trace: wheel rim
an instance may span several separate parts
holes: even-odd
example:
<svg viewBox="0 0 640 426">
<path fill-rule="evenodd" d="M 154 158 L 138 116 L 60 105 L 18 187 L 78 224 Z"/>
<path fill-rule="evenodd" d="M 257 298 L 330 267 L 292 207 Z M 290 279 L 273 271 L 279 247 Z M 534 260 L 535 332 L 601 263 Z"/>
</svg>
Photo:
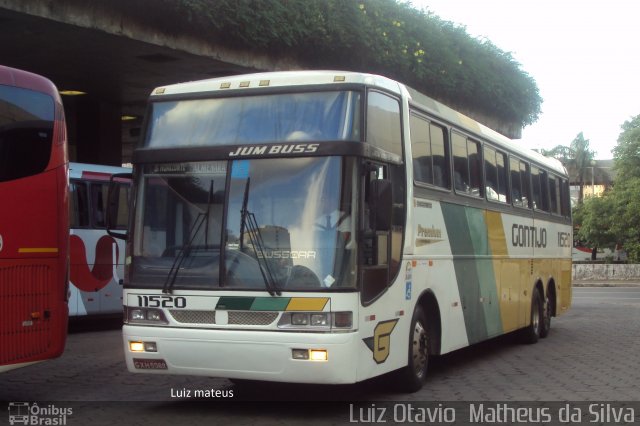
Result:
<svg viewBox="0 0 640 426">
<path fill-rule="evenodd" d="M 539 302 L 536 298 L 534 301 L 534 305 L 532 311 L 532 326 L 536 333 L 539 333 L 540 328 L 540 317 Z"/>
<path fill-rule="evenodd" d="M 543 307 L 543 317 L 545 329 L 549 329 L 550 328 L 551 316 L 551 310 L 550 301 L 548 297 L 546 297 L 545 300 Z"/>
<path fill-rule="evenodd" d="M 417 321 L 414 327 L 412 339 L 412 354 L 414 370 L 417 377 L 422 378 L 425 374 L 427 363 L 427 335 L 426 331 L 421 323 Z"/>
</svg>

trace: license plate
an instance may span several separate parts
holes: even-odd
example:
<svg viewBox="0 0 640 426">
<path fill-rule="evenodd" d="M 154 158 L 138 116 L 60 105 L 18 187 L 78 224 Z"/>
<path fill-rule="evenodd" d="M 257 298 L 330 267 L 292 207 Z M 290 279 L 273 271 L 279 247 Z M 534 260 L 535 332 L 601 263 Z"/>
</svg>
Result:
<svg viewBox="0 0 640 426">
<path fill-rule="evenodd" d="M 134 358 L 133 361 L 134 367 L 137 369 L 159 369 L 164 370 L 168 369 L 167 365 L 165 361 L 161 359 L 138 359 Z"/>
</svg>

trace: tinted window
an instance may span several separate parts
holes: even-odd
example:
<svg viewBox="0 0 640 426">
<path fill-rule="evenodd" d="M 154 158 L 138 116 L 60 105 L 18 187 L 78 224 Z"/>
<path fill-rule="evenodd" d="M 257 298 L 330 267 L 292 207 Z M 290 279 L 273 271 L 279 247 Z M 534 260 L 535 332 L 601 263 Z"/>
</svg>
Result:
<svg viewBox="0 0 640 426">
<path fill-rule="evenodd" d="M 532 167 L 531 171 L 531 175 L 533 195 L 533 205 L 534 209 L 542 209 L 542 192 L 540 180 L 541 176 L 540 170 L 536 167 Z"/>
<path fill-rule="evenodd" d="M 452 135 L 452 145 L 454 165 L 454 186 L 457 192 L 477 196 L 482 195 L 481 188 L 482 176 L 481 172 L 480 151 L 480 144 L 461 135 L 454 132 Z"/>
<path fill-rule="evenodd" d="M 486 191 L 487 199 L 494 201 L 504 202 L 508 202 L 507 193 L 507 181 L 506 158 L 506 154 L 489 147 L 484 147 L 485 178 L 486 182 Z"/>
<path fill-rule="evenodd" d="M 72 181 L 70 184 L 70 228 L 106 228 L 105 218 L 107 202 L 108 183 L 98 182 L 93 182 L 89 183 L 80 181 Z M 116 229 L 126 229 L 128 224 L 129 206 L 128 200 L 130 188 L 130 184 L 121 184 L 115 185 L 118 192 L 118 204 Z M 89 189 L 90 187 L 91 197 L 88 196 Z"/>
<path fill-rule="evenodd" d="M 515 158 L 510 158 L 510 167 L 513 205 L 518 207 L 529 208 L 531 199 L 530 190 L 529 165 Z"/>
<path fill-rule="evenodd" d="M 554 176 L 549 176 L 550 205 L 550 211 L 555 214 L 559 214 L 560 212 L 559 208 L 560 204 L 560 184 L 559 180 Z"/>
<path fill-rule="evenodd" d="M 401 142 L 401 132 L 400 105 L 397 100 L 379 92 L 370 92 L 368 96 L 367 117 L 367 142 L 379 147 L 384 150 L 398 155 L 402 155 Z"/>
<path fill-rule="evenodd" d="M 571 215 L 571 209 L 570 192 L 569 183 L 566 179 L 562 179 L 561 186 L 560 185 L 561 191 L 561 215 L 568 217 Z"/>
<path fill-rule="evenodd" d="M 313 141 L 360 140 L 360 122 L 359 115 L 360 95 L 356 92 L 311 92 L 270 95 L 157 102 L 153 103 L 149 123 L 150 127 L 145 146 L 157 148 L 176 146 L 209 146 L 233 144 L 244 144 L 303 141 Z"/>
<path fill-rule="evenodd" d="M 411 143 L 413 156 L 414 178 L 416 182 L 430 184 L 445 188 L 449 188 L 449 177 L 448 157 L 445 142 L 445 129 L 432 123 L 425 119 L 416 115 L 412 115 L 410 119 Z"/>
<path fill-rule="evenodd" d="M 54 102 L 51 96 L 25 89 L 0 85 L 0 181 L 6 181 L 29 176 L 44 171 L 49 162 L 52 141 L 54 114 Z"/>
<path fill-rule="evenodd" d="M 84 183 L 72 181 L 70 184 L 70 197 L 69 201 L 70 219 L 70 228 L 81 228 L 89 226 L 89 217 L 87 187 Z"/>
</svg>

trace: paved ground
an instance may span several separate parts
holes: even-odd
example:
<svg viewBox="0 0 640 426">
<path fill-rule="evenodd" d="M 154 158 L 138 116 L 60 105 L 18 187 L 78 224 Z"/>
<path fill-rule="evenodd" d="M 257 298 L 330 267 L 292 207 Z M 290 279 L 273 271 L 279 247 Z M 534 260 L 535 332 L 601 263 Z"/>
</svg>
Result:
<svg viewBox="0 0 640 426">
<path fill-rule="evenodd" d="M 0 401 L 37 403 L 40 408 L 53 406 L 52 411 L 68 408 L 74 411 L 64 419 L 68 425 L 137 424 L 169 425 L 180 424 L 301 424 L 346 424 L 385 408 L 388 424 L 395 419 L 389 416 L 398 400 L 402 401 L 400 415 L 409 413 L 411 407 L 429 407 L 443 414 L 446 407 L 455 410 L 458 420 L 465 419 L 471 401 L 486 401 L 494 406 L 503 402 L 520 408 L 526 400 L 538 405 L 540 401 L 631 401 L 636 423 L 640 422 L 640 287 L 605 287 L 575 288 L 574 305 L 569 313 L 554 320 L 550 336 L 535 345 L 520 345 L 511 335 L 496 339 L 436 359 L 432 364 L 428 382 L 420 392 L 408 395 L 396 393 L 385 378 L 370 381 L 354 386 L 316 386 L 264 385 L 253 388 L 237 387 L 226 380 L 192 377 L 136 375 L 125 370 L 119 329 L 91 330 L 81 329 L 70 334 L 65 354 L 59 359 L 5 373 L 0 376 Z M 221 390 L 227 397 L 200 399 L 171 397 L 184 390 L 211 390 Z M 587 414 L 590 406 L 571 402 L 571 408 Z M 9 419 L 0 411 L 0 425 Z M 554 413 L 559 412 L 558 404 L 550 404 Z M 609 406 L 603 405 L 604 414 L 609 413 Z"/>
</svg>

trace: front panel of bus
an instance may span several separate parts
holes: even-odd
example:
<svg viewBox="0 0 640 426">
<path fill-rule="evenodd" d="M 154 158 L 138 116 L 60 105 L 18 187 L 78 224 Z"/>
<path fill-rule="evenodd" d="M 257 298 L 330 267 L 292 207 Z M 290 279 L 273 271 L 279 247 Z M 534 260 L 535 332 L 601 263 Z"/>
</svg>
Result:
<svg viewBox="0 0 640 426">
<path fill-rule="evenodd" d="M 0 294 L 0 371 L 60 355 L 64 347 L 67 321 L 66 287 L 68 256 L 68 214 L 66 140 L 64 117 L 61 103 L 54 86 L 42 77 L 0 67 L 0 201 Z"/>
<path fill-rule="evenodd" d="M 107 198 L 110 176 L 116 173 L 130 173 L 131 169 L 90 164 L 70 163 L 70 255 L 69 316 L 122 315 L 122 289 L 124 270 L 124 259 L 125 245 L 124 240 L 115 238 L 108 234 L 106 223 Z M 129 211 L 128 207 L 130 184 L 128 180 L 116 183 L 114 190 L 118 193 L 117 204 L 111 208 L 115 211 L 116 224 L 115 230 L 126 230 Z"/>
<path fill-rule="evenodd" d="M 378 351 L 391 331 L 385 327 L 373 332 L 381 319 L 370 314 L 366 324 L 361 321 L 371 302 L 383 294 L 399 271 L 404 219 L 404 175 L 401 158 L 400 97 L 355 86 L 331 86 L 305 92 L 250 91 L 222 97 L 160 98 L 151 105 L 144 147 L 135 152 L 135 212 L 131 227 L 125 281 L 125 324 L 123 332 L 128 369 L 137 372 L 208 375 L 233 378 L 299 382 L 349 383 L 359 380 L 359 374 L 376 374 L 402 366 L 407 352 L 399 350 L 393 363 Z M 368 119 L 379 140 L 369 141 L 363 129 Z M 360 365 L 364 355 L 367 366 Z"/>
</svg>

